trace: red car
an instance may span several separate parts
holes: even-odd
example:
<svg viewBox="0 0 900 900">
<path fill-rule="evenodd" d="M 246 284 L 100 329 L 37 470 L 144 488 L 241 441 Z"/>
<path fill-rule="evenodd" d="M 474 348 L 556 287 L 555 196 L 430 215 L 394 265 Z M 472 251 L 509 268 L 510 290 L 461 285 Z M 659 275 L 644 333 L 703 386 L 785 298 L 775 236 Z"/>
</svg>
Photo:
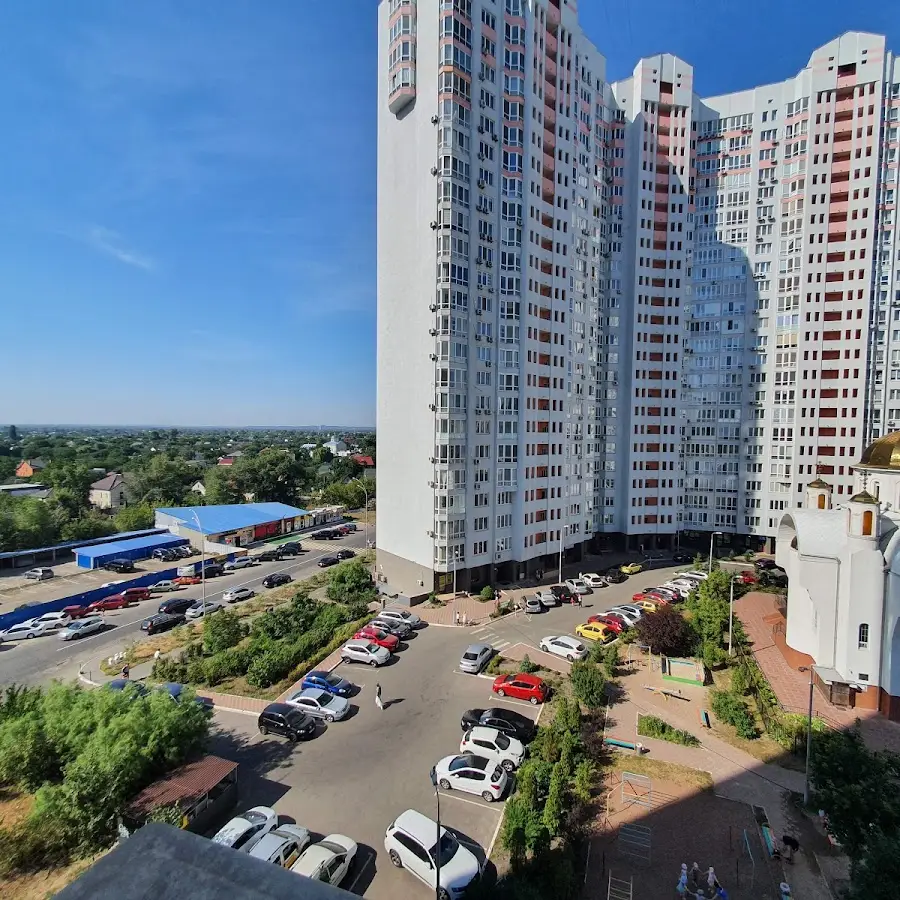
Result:
<svg viewBox="0 0 900 900">
<path fill-rule="evenodd" d="M 539 678 L 531 674 L 519 673 L 512 675 L 502 675 L 497 677 L 493 683 L 492 690 L 501 697 L 505 696 L 528 701 L 535 705 L 545 702 L 548 692 L 546 684 Z"/>
<path fill-rule="evenodd" d="M 117 594 L 92 602 L 87 608 L 89 613 L 106 611 L 124 608 L 128 606 L 130 602 L 128 598 L 121 594 Z"/>
<path fill-rule="evenodd" d="M 366 639 L 393 652 L 398 648 L 400 642 L 397 636 L 371 626 L 366 626 L 354 635 L 354 639 Z"/>
<path fill-rule="evenodd" d="M 149 600 L 151 596 L 151 592 L 149 588 L 145 587 L 132 587 L 121 591 L 121 596 L 125 597 L 130 602 L 135 602 L 145 600 Z"/>
<path fill-rule="evenodd" d="M 663 605 L 668 605 L 672 603 L 672 598 L 669 594 L 657 591 L 654 589 L 650 589 L 645 592 L 645 597 L 653 602 Z"/>
<path fill-rule="evenodd" d="M 747 584 L 753 584 L 757 583 L 758 579 L 756 575 L 752 572 L 748 570 L 744 570 L 736 576 L 742 583 Z"/>
<path fill-rule="evenodd" d="M 603 614 L 590 616 L 588 621 L 605 625 L 616 634 L 621 633 L 626 628 L 624 621 L 611 615 Z"/>
<path fill-rule="evenodd" d="M 193 576 L 180 576 L 173 579 L 174 583 L 181 585 L 192 585 L 201 584 L 202 580 L 200 576 L 195 575 Z"/>
<path fill-rule="evenodd" d="M 73 605 L 65 607 L 62 611 L 72 619 L 77 619 L 86 616 L 90 613 L 90 609 L 86 606 Z"/>
</svg>

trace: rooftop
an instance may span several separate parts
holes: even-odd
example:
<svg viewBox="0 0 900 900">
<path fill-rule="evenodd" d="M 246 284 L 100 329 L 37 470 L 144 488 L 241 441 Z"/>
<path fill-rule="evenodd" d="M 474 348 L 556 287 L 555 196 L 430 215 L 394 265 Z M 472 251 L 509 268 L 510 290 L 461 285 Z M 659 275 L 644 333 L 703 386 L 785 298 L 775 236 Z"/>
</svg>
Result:
<svg viewBox="0 0 900 900">
<path fill-rule="evenodd" d="M 193 801 L 212 790 L 221 781 L 239 766 L 236 762 L 209 755 L 173 770 L 148 786 L 136 796 L 128 806 L 128 813 L 135 818 L 142 819 L 159 807 L 179 804 L 186 801 Z"/>
<path fill-rule="evenodd" d="M 109 542 L 78 549 L 77 555 L 81 557 L 97 558 L 143 548 L 155 548 L 184 543 L 184 538 L 169 534 L 157 533 L 148 536 Z"/>
<path fill-rule="evenodd" d="M 188 529 L 198 531 L 204 535 L 217 534 L 242 528 L 250 527 L 284 519 L 294 518 L 307 515 L 307 511 L 277 502 L 184 507 L 176 508 L 159 508 L 155 512 L 169 516 Z"/>
<path fill-rule="evenodd" d="M 124 477 L 119 473 L 112 473 L 97 481 L 90 485 L 90 490 L 105 491 L 110 491 L 124 482 Z"/>
</svg>

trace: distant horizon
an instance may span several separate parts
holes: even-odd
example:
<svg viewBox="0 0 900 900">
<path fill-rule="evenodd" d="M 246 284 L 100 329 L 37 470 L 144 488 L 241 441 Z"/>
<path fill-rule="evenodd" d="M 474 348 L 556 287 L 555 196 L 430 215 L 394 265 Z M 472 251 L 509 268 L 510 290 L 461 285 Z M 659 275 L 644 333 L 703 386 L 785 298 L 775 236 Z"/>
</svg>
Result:
<svg viewBox="0 0 900 900">
<path fill-rule="evenodd" d="M 150 430 L 204 430 L 227 431 L 245 430 L 252 431 L 331 431 L 357 432 L 376 431 L 376 425 L 341 425 L 337 424 L 307 425 L 233 425 L 171 424 L 154 423 L 150 424 L 74 423 L 30 423 L 10 422 L 4 426 L 7 430 L 12 424 L 18 429 L 64 429 L 68 430 L 89 429 Z"/>
</svg>

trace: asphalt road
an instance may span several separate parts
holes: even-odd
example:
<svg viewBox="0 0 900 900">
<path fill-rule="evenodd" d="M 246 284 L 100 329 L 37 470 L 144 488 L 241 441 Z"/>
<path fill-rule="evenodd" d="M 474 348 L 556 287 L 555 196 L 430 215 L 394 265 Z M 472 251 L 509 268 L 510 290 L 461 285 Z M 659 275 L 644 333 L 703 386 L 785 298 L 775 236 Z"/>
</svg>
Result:
<svg viewBox="0 0 900 900">
<path fill-rule="evenodd" d="M 341 664 L 336 671 L 360 687 L 351 702 L 355 708 L 347 720 L 320 727 L 316 737 L 295 747 L 276 737 L 260 737 L 254 717 L 220 712 L 216 717 L 218 728 L 212 752 L 241 762 L 241 809 L 256 805 L 272 805 L 284 821 L 296 821 L 320 835 L 330 832 L 345 833 L 360 844 L 360 856 L 342 887 L 375 900 L 434 896 L 415 877 L 392 867 L 383 846 L 385 829 L 398 814 L 409 807 L 435 818 L 435 797 L 429 776 L 430 767 L 444 756 L 458 752 L 461 714 L 470 707 L 508 706 L 534 718 L 541 710 L 519 701 L 499 698 L 491 692 L 491 678 L 460 674 L 456 667 L 467 644 L 486 641 L 499 648 L 522 642 L 536 649 L 542 636 L 569 633 L 592 614 L 629 600 L 639 588 L 663 583 L 675 567 L 666 567 L 632 576 L 626 583 L 596 590 L 584 598 L 584 607 L 563 606 L 535 616 L 517 615 L 471 628 L 431 626 L 420 630 L 397 655 L 393 664 L 379 669 Z M 495 838 L 502 815 L 503 802 L 489 804 L 474 795 L 441 792 L 441 823 L 453 830 L 478 853 L 485 854 Z M 379 712 L 374 703 L 374 684 L 381 683 L 386 709 Z"/>
<path fill-rule="evenodd" d="M 75 677 L 80 663 L 116 653 L 141 635 L 139 623 L 155 612 L 162 601 L 172 596 L 201 598 L 201 585 L 193 585 L 176 593 L 156 594 L 150 599 L 121 610 L 106 612 L 105 617 L 110 627 L 106 632 L 69 642 L 60 641 L 55 635 L 39 637 L 32 640 L 0 643 L 0 683 L 42 683 L 57 677 Z M 288 572 L 296 581 L 319 571 L 317 561 L 326 555 L 332 555 L 342 548 L 365 549 L 365 538 L 361 530 L 335 541 L 317 542 L 301 540 L 305 551 L 293 559 L 263 563 L 209 580 L 206 584 L 206 599 L 220 599 L 224 591 L 239 586 L 246 586 L 264 593 L 261 583 L 265 576 L 274 572 Z"/>
</svg>

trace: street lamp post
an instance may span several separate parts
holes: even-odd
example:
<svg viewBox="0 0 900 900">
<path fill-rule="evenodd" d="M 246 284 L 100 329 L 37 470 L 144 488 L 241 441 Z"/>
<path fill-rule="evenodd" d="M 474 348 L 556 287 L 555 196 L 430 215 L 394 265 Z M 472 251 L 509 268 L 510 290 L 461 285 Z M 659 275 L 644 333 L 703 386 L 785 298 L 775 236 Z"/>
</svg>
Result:
<svg viewBox="0 0 900 900">
<path fill-rule="evenodd" d="M 562 583 L 563 558 L 564 548 L 564 535 L 567 529 L 567 525 L 564 525 L 560 530 L 559 560 L 558 567 L 558 583 Z"/>
<path fill-rule="evenodd" d="M 351 480 L 358 482 L 364 491 L 365 501 L 365 520 L 364 531 L 366 545 L 367 549 L 369 544 L 368 539 L 368 492 L 363 480 L 357 477 Z"/>
<path fill-rule="evenodd" d="M 708 573 L 711 573 L 712 567 L 713 556 L 714 542 L 715 537 L 724 534 L 720 531 L 715 531 L 711 533 L 710 544 L 709 558 Z"/>
<path fill-rule="evenodd" d="M 804 788 L 804 806 L 808 806 L 810 801 L 810 770 L 812 725 L 814 696 L 814 677 L 815 663 L 807 667 L 800 667 L 799 671 L 803 672 L 809 671 L 809 679 L 808 714 L 806 744 L 805 779 Z"/>
<path fill-rule="evenodd" d="M 440 806 L 440 793 L 436 773 L 436 769 L 432 768 L 430 774 L 434 790 L 436 802 L 436 845 L 435 866 L 436 870 L 435 897 L 440 900 L 442 895 L 441 884 L 441 829 Z"/>
<path fill-rule="evenodd" d="M 206 607 L 205 567 L 205 536 L 202 531 L 198 514 L 194 510 L 192 517 L 197 526 L 197 530 L 200 535 L 201 551 L 201 586 L 202 608 L 201 617 L 205 619 Z"/>
</svg>

